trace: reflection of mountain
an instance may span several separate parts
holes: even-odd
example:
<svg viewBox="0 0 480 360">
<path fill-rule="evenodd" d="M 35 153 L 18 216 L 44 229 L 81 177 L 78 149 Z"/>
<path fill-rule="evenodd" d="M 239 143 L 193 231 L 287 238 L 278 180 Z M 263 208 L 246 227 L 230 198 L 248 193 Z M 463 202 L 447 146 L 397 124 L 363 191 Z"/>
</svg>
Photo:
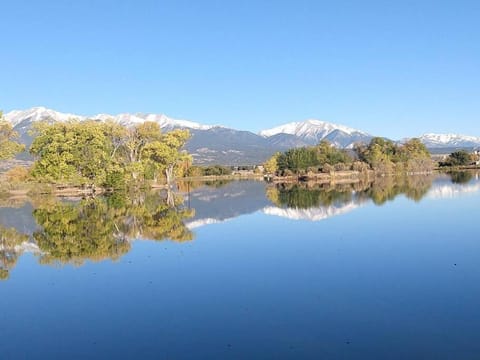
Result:
<svg viewBox="0 0 480 360">
<path fill-rule="evenodd" d="M 292 206 L 274 206 L 266 194 L 266 184 L 258 181 L 234 181 L 220 188 L 204 186 L 194 190 L 185 198 L 190 207 L 195 209 L 195 216 L 186 221 L 187 228 L 194 229 L 203 226 L 223 222 L 244 215 L 260 211 L 268 215 L 274 215 L 297 220 L 301 219 L 313 221 L 317 221 L 352 211 L 367 201 L 363 197 L 352 196 L 352 191 L 331 191 L 302 189 L 302 194 L 309 196 L 313 194 L 313 202 L 303 197 L 300 208 Z M 319 206 L 306 206 L 306 204 L 318 204 L 319 201 L 329 205 Z M 299 201 L 299 196 L 294 196 L 291 205 Z"/>
<path fill-rule="evenodd" d="M 438 178 L 430 190 L 427 195 L 428 198 L 435 199 L 454 198 L 459 197 L 463 195 L 468 195 L 474 193 L 480 192 L 480 179 L 477 173 L 474 178 L 473 175 L 468 182 L 464 183 L 453 183 L 450 177 L 446 176 Z"/>
<path fill-rule="evenodd" d="M 191 229 L 205 225 L 220 222 L 246 214 L 257 212 L 270 204 L 269 200 L 265 197 L 265 183 L 261 181 L 233 181 L 219 188 L 204 186 L 194 190 L 185 196 L 186 203 L 195 210 L 195 216 L 186 221 L 186 225 Z"/>
<path fill-rule="evenodd" d="M 272 206 L 267 207 L 262 210 L 265 214 L 283 217 L 293 220 L 297 220 L 320 221 L 332 217 L 344 214 L 359 208 L 364 202 L 357 199 L 345 204 L 337 204 L 333 205 L 307 209 L 295 208 L 283 208 Z"/>
<path fill-rule="evenodd" d="M 384 205 L 400 196 L 419 202 L 426 196 L 430 198 L 448 198 L 480 192 L 480 181 L 477 173 L 456 173 L 448 175 L 428 176 L 386 177 L 371 183 L 340 184 L 336 186 L 312 183 L 268 184 L 261 181 L 239 181 L 205 184 L 191 191 L 185 191 L 194 186 L 191 182 L 181 189 L 188 194 L 183 198 L 170 192 L 130 194 L 114 193 L 107 197 L 87 198 L 77 201 L 59 201 L 55 198 L 34 200 L 30 203 L 0 208 L 0 279 L 7 279 L 22 253 L 33 252 L 42 264 L 71 263 L 79 265 L 87 260 L 94 261 L 119 258 L 130 250 L 133 240 L 140 239 L 186 241 L 194 239 L 193 229 L 257 212 L 293 220 L 319 221 L 348 213 L 367 204 Z"/>
</svg>

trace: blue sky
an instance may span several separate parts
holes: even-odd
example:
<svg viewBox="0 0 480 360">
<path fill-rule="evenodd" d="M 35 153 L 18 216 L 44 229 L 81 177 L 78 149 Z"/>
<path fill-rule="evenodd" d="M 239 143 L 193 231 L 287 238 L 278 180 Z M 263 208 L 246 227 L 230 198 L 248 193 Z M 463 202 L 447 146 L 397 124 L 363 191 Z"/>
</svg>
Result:
<svg viewBox="0 0 480 360">
<path fill-rule="evenodd" d="M 0 42 L 2 49 L 0 60 L 0 108 L 6 111 L 42 105 L 59 111 L 90 115 L 98 113 L 143 112 L 164 113 L 172 117 L 256 131 L 287 122 L 315 118 L 355 127 L 374 134 L 398 138 L 429 132 L 453 132 L 480 136 L 480 1 L 367 1 L 260 1 L 185 1 L 59 0 L 41 1 L 3 0 L 0 4 Z"/>
</svg>

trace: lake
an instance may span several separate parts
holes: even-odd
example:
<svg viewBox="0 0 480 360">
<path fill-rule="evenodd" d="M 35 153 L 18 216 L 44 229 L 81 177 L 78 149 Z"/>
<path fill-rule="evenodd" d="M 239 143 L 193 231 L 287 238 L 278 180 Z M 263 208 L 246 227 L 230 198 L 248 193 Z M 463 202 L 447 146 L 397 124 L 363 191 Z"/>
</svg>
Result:
<svg viewBox="0 0 480 360">
<path fill-rule="evenodd" d="M 177 193 L 117 193 L 110 196 L 84 199 L 41 197 L 26 199 L 0 199 L 0 358 L 5 359 L 103 359 L 107 358 L 170 359 L 476 359 L 480 358 L 480 176 L 474 172 L 397 179 L 381 178 L 371 184 L 341 184 L 334 186 L 314 184 L 269 184 L 259 181 L 243 181 L 200 183 L 179 183 Z"/>
</svg>

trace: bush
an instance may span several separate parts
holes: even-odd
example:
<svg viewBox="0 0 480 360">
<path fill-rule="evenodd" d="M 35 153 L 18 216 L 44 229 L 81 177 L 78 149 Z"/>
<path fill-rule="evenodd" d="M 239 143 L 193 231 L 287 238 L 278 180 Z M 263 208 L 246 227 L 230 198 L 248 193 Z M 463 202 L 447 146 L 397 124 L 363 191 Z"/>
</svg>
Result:
<svg viewBox="0 0 480 360">
<path fill-rule="evenodd" d="M 9 182 L 14 183 L 19 183 L 27 181 L 29 177 L 29 169 L 25 167 L 21 166 L 16 166 L 6 172 L 6 177 Z"/>
</svg>

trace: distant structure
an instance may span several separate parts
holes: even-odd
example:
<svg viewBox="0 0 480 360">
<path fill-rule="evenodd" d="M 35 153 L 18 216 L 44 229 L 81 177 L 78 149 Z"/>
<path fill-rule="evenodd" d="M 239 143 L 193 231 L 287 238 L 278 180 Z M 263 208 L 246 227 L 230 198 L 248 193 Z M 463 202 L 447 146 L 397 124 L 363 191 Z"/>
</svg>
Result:
<svg viewBox="0 0 480 360">
<path fill-rule="evenodd" d="M 473 155 L 475 155 L 475 164 L 476 166 L 480 166 L 480 147 L 475 147 L 473 151 Z"/>
</svg>

